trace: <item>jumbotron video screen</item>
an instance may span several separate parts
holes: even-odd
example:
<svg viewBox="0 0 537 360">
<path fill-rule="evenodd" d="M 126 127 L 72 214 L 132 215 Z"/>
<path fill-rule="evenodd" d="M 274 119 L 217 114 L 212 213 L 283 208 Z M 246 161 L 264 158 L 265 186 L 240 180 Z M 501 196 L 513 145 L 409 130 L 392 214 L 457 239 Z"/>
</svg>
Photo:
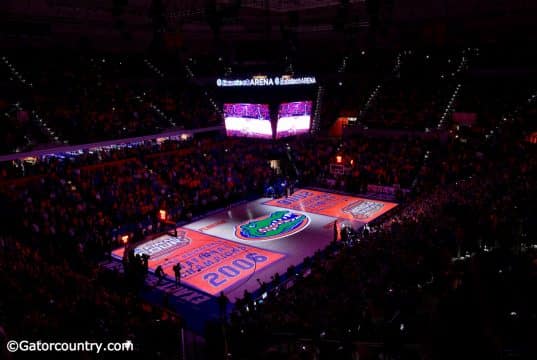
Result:
<svg viewBox="0 0 537 360">
<path fill-rule="evenodd" d="M 236 103 L 225 103 L 224 108 L 225 126 L 227 136 L 272 139 L 273 135 L 272 127 L 270 117 L 270 113 L 268 104 Z"/>
<path fill-rule="evenodd" d="M 299 101 L 295 102 L 282 103 L 279 107 L 277 124 L 276 129 L 276 139 L 281 138 L 308 133 L 310 129 L 311 121 L 311 117 L 312 101 Z"/>
</svg>

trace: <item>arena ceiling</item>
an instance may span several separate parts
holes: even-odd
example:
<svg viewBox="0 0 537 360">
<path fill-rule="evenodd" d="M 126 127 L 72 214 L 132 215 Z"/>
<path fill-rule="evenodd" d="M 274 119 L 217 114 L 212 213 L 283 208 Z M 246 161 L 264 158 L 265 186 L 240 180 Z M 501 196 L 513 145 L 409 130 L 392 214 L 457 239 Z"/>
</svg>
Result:
<svg viewBox="0 0 537 360">
<path fill-rule="evenodd" d="M 537 7 L 537 2 L 525 0 L 293 0 L 25 0 L 1 0 L 0 5 L 0 41 L 3 47 L 70 46 L 78 44 L 82 39 L 104 49 L 138 49 L 146 47 L 154 37 L 155 31 L 161 31 L 174 36 L 188 48 L 210 44 L 215 35 L 221 41 L 280 41 L 290 35 L 302 41 L 337 43 L 350 35 L 356 42 L 365 41 L 372 30 L 381 29 L 381 40 L 389 45 L 405 43 L 410 38 L 432 32 L 435 39 L 439 37 L 456 41 L 467 41 L 479 35 L 488 38 L 484 41 L 510 37 L 511 33 L 523 31 L 528 38 L 534 38 Z"/>
</svg>

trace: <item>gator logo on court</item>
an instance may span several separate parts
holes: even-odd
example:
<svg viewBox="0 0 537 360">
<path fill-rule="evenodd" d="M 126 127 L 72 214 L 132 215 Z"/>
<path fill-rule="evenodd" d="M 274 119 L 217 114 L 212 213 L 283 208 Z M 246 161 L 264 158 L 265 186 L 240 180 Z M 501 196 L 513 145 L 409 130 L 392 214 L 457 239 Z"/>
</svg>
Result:
<svg viewBox="0 0 537 360">
<path fill-rule="evenodd" d="M 235 236 L 240 239 L 245 240 L 272 240 L 282 238 L 299 232 L 309 225 L 310 221 L 309 217 L 303 214 L 293 212 L 288 210 L 277 211 L 265 216 L 248 221 L 239 225 L 235 229 Z"/>
<path fill-rule="evenodd" d="M 363 220 L 372 217 L 376 213 L 381 210 L 384 206 L 384 204 L 380 202 L 373 201 L 367 200 L 358 200 L 348 205 L 341 210 L 344 212 L 352 215 L 354 219 Z"/>
<path fill-rule="evenodd" d="M 134 250 L 134 255 L 139 255 L 144 254 L 149 255 L 151 260 L 155 260 L 164 257 L 170 253 L 180 248 L 188 245 L 192 241 L 186 235 L 186 231 L 177 231 L 177 237 L 169 235 L 165 235 L 137 246 Z"/>
</svg>

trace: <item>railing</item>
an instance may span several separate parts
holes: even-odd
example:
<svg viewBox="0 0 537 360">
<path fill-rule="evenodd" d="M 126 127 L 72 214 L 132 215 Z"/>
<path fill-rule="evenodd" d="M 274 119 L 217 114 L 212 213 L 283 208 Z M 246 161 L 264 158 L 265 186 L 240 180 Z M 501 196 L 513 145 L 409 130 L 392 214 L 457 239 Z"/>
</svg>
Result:
<svg viewBox="0 0 537 360">
<path fill-rule="evenodd" d="M 161 119 L 167 122 L 170 126 L 174 127 L 178 126 L 177 125 L 173 118 L 169 117 L 167 117 L 160 107 L 152 102 L 150 102 L 149 105 L 153 112 L 157 114 Z M 135 97 L 141 105 L 145 100 L 145 92 L 142 93 L 142 94 Z"/>
<path fill-rule="evenodd" d="M 51 127 L 47 122 L 36 110 L 32 110 L 30 114 L 30 118 L 35 125 L 39 128 L 41 132 L 45 135 L 52 141 L 58 143 L 68 143 L 65 139 L 61 139 L 57 133 Z M 16 79 L 23 87 L 32 90 L 34 87 L 33 83 L 26 78 L 22 74 L 10 60 L 6 56 L 2 56 L 1 60 L 8 69 L 15 80 Z M 20 104 L 20 102 L 13 104 L 18 111 L 22 111 L 24 110 Z"/>
<path fill-rule="evenodd" d="M 318 132 L 320 129 L 321 114 L 322 102 L 324 94 L 324 89 L 322 85 L 320 85 L 318 89 L 316 102 L 313 120 L 312 132 Z"/>
<path fill-rule="evenodd" d="M 362 107 L 357 116 L 357 120 L 354 125 L 361 126 L 364 119 L 371 107 L 374 102 L 380 93 L 383 86 L 384 80 L 381 80 L 371 91 L 368 98 Z M 401 53 L 398 53 L 395 59 L 392 69 L 391 73 L 395 75 L 399 73 L 402 64 L 402 60 L 403 56 L 407 54 L 407 50 Z M 412 54 L 409 50 L 408 54 Z"/>
<path fill-rule="evenodd" d="M 462 85 L 462 84 L 459 83 L 455 88 L 450 99 L 446 105 L 446 106 L 441 117 L 437 126 L 438 129 L 442 129 L 446 124 L 446 120 L 447 118 L 454 110 L 453 104 L 456 99 Z"/>
<path fill-rule="evenodd" d="M 223 112 L 221 108 L 219 107 L 218 106 L 214 99 L 210 96 L 206 89 L 205 91 L 204 89 L 204 94 L 206 98 L 209 102 L 213 108 L 215 112 L 221 116 L 223 116 Z M 195 81 L 196 76 L 195 75 L 192 70 L 188 63 L 184 65 L 184 66 L 188 76 L 190 80 Z"/>
<path fill-rule="evenodd" d="M 437 128 L 440 129 L 444 128 L 449 115 L 454 111 L 453 105 L 459 94 L 460 90 L 463 84 L 459 82 L 452 93 L 452 95 L 445 107 L 441 117 L 438 124 L 437 123 Z M 469 47 L 468 51 L 464 50 L 462 51 L 460 61 L 455 72 L 451 72 L 451 77 L 454 78 L 462 72 L 468 69 L 469 56 L 471 55 L 471 50 Z"/>
<path fill-rule="evenodd" d="M 337 6 L 341 4 L 341 0 L 242 0 L 242 7 L 261 9 L 277 12 L 285 12 L 318 8 L 332 6 Z M 349 3 L 362 3 L 366 0 L 349 0 Z"/>
<path fill-rule="evenodd" d="M 162 78 L 164 78 L 165 75 L 163 71 L 155 65 L 149 60 L 148 59 L 144 59 L 144 62 L 149 69 L 157 75 Z"/>
<path fill-rule="evenodd" d="M 19 160 L 32 157 L 37 157 L 52 156 L 56 154 L 80 152 L 93 149 L 102 150 L 108 148 L 114 148 L 149 141 L 173 140 L 178 138 L 182 140 L 186 140 L 196 134 L 224 130 L 223 126 L 217 126 L 213 127 L 191 130 L 182 130 L 172 131 L 149 135 L 138 137 L 112 140 L 101 142 L 76 145 L 55 147 L 27 152 L 0 156 L 0 162 Z"/>
</svg>

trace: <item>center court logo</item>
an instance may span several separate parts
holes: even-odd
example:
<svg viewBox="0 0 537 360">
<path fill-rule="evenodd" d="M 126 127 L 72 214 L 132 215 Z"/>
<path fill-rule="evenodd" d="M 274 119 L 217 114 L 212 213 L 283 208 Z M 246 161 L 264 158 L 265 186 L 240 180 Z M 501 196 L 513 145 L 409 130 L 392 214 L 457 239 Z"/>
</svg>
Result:
<svg viewBox="0 0 537 360">
<path fill-rule="evenodd" d="M 134 251 L 134 255 L 139 255 L 144 254 L 149 255 L 151 260 L 155 260 L 161 258 L 174 251 L 191 243 L 191 240 L 186 236 L 186 232 L 182 231 L 178 231 L 176 236 L 166 235 L 150 241 L 136 247 Z"/>
<path fill-rule="evenodd" d="M 384 204 L 380 202 L 373 201 L 367 200 L 358 200 L 343 208 L 342 211 L 352 215 L 354 219 L 363 220 L 371 217 L 383 208 Z"/>
<path fill-rule="evenodd" d="M 287 210 L 277 211 L 267 215 L 242 223 L 235 228 L 235 236 L 240 239 L 252 241 L 271 240 L 282 238 L 295 234 L 301 231 L 309 225 L 310 219 L 307 215 L 294 212 Z"/>
</svg>

